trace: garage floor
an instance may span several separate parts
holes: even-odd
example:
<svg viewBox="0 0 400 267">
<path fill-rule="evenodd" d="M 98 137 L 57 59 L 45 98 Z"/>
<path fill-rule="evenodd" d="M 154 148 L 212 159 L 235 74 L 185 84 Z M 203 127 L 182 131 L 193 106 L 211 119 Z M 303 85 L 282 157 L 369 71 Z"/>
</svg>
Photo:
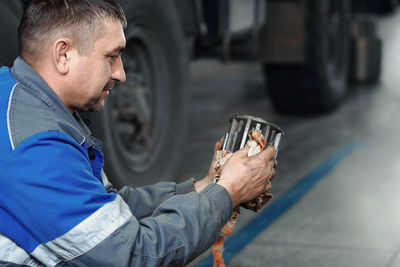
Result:
<svg viewBox="0 0 400 267">
<path fill-rule="evenodd" d="M 237 114 L 248 114 L 261 117 L 277 124 L 285 131 L 278 158 L 279 166 L 276 177 L 273 182 L 273 200 L 257 214 L 243 210 L 235 231 L 226 244 L 225 259 L 228 266 L 264 266 L 353 267 L 378 266 L 391 267 L 400 266 L 400 137 L 400 48 L 400 9 L 396 13 L 379 18 L 379 33 L 384 42 L 384 50 L 381 80 L 377 85 L 352 85 L 345 103 L 332 113 L 316 116 L 288 116 L 279 114 L 274 111 L 264 90 L 261 66 L 254 64 L 224 64 L 213 61 L 201 61 L 192 64 L 192 103 L 190 112 L 191 122 L 190 136 L 185 154 L 185 159 L 180 177 L 184 179 L 193 176 L 199 178 L 205 175 L 211 158 L 213 145 L 227 130 L 230 117 Z M 208 252 L 189 266 L 212 266 Z"/>
</svg>

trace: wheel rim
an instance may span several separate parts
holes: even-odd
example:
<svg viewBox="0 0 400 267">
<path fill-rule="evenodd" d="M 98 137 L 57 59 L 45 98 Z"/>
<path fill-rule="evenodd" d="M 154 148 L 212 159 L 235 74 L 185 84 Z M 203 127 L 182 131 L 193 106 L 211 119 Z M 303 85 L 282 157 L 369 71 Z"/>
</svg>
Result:
<svg viewBox="0 0 400 267">
<path fill-rule="evenodd" d="M 113 128 L 111 136 L 117 156 L 124 163 L 124 167 L 129 168 L 135 173 L 139 173 L 144 171 L 151 165 L 158 150 L 157 142 L 162 136 L 162 127 L 160 127 L 160 118 L 159 100 L 160 94 L 158 89 L 154 57 L 152 53 L 151 44 L 145 30 L 140 27 L 132 27 L 134 30 L 127 34 L 127 43 L 126 50 L 123 54 L 123 59 L 126 76 L 127 79 L 125 83 L 116 85 L 115 93 L 110 95 L 108 102 L 108 125 Z"/>
</svg>

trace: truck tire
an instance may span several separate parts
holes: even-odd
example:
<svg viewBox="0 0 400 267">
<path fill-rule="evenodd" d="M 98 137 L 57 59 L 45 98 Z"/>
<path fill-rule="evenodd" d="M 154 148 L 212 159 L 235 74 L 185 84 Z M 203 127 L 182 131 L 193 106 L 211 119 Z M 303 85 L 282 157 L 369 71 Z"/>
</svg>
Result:
<svg viewBox="0 0 400 267">
<path fill-rule="evenodd" d="M 119 1 L 125 10 L 128 21 L 126 32 L 127 45 L 122 55 L 127 81 L 121 84 L 117 84 L 106 101 L 104 110 L 91 119 L 95 121 L 93 131 L 104 143 L 105 172 L 115 187 L 119 188 L 125 185 L 140 186 L 162 181 L 174 180 L 187 130 L 187 118 L 188 92 L 186 85 L 188 66 L 188 61 L 182 26 L 175 6 L 172 1 L 154 0 L 135 0 L 133 1 Z"/>
<path fill-rule="evenodd" d="M 17 31 L 22 15 L 23 11 L 23 7 L 20 1 L 14 1 L 8 0 L 10 1 L 0 1 L 0 25 L 2 25 L 0 28 L 0 36 L 4 36 L 0 42 L 0 47 L 1 51 L 0 56 L 0 66 L 6 65 L 10 67 L 12 66 L 13 62 L 18 55 L 18 40 Z"/>
<path fill-rule="evenodd" d="M 349 30 L 350 26 L 349 19 L 349 14 L 350 8 L 347 0 L 305 0 L 305 14 L 304 63 L 300 64 L 265 64 L 264 68 L 267 84 L 267 90 L 271 98 L 273 104 L 278 111 L 286 113 L 310 113 L 330 111 L 340 103 L 346 93 L 347 83 L 346 85 L 349 69 L 349 59 L 350 37 Z"/>
<path fill-rule="evenodd" d="M 363 12 L 366 13 L 385 14 L 393 12 L 398 4 L 398 0 L 378 0 L 380 1 L 374 0 L 364 0 L 364 2 L 361 1 L 365 8 L 364 8 Z M 360 2 L 360 1 L 361 0 L 357 1 Z"/>
<path fill-rule="evenodd" d="M 388 13 L 393 12 L 398 4 L 398 0 L 380 0 L 381 5 L 379 11 L 381 13 Z"/>
</svg>

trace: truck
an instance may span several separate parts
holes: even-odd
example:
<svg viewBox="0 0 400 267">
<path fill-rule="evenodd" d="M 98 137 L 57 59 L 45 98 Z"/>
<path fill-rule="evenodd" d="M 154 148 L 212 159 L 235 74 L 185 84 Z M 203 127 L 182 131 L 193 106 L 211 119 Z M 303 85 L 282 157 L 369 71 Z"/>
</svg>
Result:
<svg viewBox="0 0 400 267">
<path fill-rule="evenodd" d="M 350 45 L 351 3 L 363 12 L 371 1 L 367 0 L 178 0 L 117 0 L 127 14 L 128 26 L 125 32 L 127 44 L 122 57 L 127 79 L 124 84 L 117 84 L 107 100 L 105 110 L 95 114 L 83 114 L 93 121 L 91 129 L 96 137 L 104 141 L 105 171 L 116 188 L 125 185 L 140 186 L 162 180 L 166 181 L 174 179 L 182 154 L 188 127 L 188 109 L 191 101 L 188 83 L 190 62 L 202 58 L 212 58 L 224 61 L 253 61 L 261 64 L 267 82 L 265 87 L 274 107 L 279 111 L 287 113 L 324 112 L 332 110 L 339 105 L 346 95 L 349 71 Z M 1 23 L 0 34 L 10 38 L 2 38 L 0 61 L 1 65 L 11 65 L 17 54 L 17 26 L 23 10 L 30 0 L 6 0 L 0 2 Z M 395 3 L 391 0 L 378 1 L 394 8 Z"/>
</svg>

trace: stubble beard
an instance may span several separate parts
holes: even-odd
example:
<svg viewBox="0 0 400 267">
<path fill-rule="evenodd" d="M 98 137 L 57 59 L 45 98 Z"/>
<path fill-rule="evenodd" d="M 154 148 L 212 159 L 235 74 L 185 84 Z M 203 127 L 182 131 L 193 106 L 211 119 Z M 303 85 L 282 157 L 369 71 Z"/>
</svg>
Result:
<svg viewBox="0 0 400 267">
<path fill-rule="evenodd" d="M 93 97 L 88 100 L 84 106 L 83 110 L 86 112 L 98 112 L 104 109 L 104 103 L 105 99 L 102 99 L 101 95 L 97 97 Z"/>
<path fill-rule="evenodd" d="M 98 112 L 104 109 L 105 96 L 104 98 L 102 95 L 105 90 L 108 91 L 110 91 L 113 87 L 114 86 L 114 82 L 112 81 L 113 82 L 108 82 L 104 87 L 100 94 L 98 96 L 94 96 L 88 99 L 86 103 L 85 103 L 80 111 L 89 112 Z"/>
</svg>

